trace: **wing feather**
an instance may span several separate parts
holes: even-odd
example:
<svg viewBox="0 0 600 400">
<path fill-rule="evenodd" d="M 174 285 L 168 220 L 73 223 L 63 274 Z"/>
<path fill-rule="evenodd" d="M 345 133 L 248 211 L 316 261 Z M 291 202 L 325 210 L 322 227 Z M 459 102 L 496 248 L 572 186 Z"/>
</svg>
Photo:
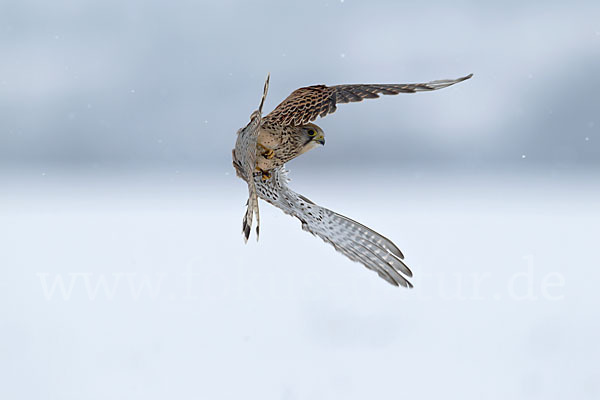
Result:
<svg viewBox="0 0 600 400">
<path fill-rule="evenodd" d="M 401 84 L 358 84 L 329 86 L 317 85 L 300 88 L 294 91 L 271 112 L 263 119 L 283 125 L 303 125 L 319 117 L 323 117 L 336 111 L 336 104 L 362 101 L 363 99 L 378 98 L 380 94 L 385 95 L 395 95 L 401 93 L 414 93 L 424 91 L 438 90 L 455 84 L 471 78 L 472 74 L 456 79 L 437 80 L 425 83 Z"/>
<path fill-rule="evenodd" d="M 287 185 L 287 171 L 283 167 L 271 170 L 271 178 L 265 182 L 259 177 L 253 177 L 258 196 L 273 205 L 279 208 L 285 213 L 298 218 L 302 224 L 302 229 L 309 232 L 330 244 L 338 251 L 350 259 L 359 262 L 379 275 L 388 282 L 396 286 L 413 287 L 406 277 L 412 277 L 412 273 L 403 260 L 403 256 L 399 249 L 388 239 L 369 228 L 351 219 L 320 206 L 289 189 Z"/>
</svg>

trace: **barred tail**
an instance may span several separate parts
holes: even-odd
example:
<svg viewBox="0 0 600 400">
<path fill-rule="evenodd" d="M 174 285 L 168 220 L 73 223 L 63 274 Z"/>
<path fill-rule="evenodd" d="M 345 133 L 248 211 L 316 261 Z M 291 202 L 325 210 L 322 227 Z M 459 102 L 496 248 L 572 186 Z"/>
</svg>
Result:
<svg viewBox="0 0 600 400">
<path fill-rule="evenodd" d="M 256 236 L 258 242 L 259 236 L 260 217 L 259 214 L 258 199 L 255 186 L 253 181 L 249 181 L 252 182 L 248 184 L 249 192 L 249 197 L 247 203 L 247 209 L 245 214 L 243 218 L 242 228 L 242 232 L 244 236 L 245 244 L 248 241 L 250 234 L 253 222 L 253 216 L 256 215 Z"/>
</svg>

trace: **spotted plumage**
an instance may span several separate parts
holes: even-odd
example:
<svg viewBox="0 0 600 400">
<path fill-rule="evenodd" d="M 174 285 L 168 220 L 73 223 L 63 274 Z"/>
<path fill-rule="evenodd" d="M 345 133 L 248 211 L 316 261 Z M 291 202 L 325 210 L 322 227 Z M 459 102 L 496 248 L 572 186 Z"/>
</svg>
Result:
<svg viewBox="0 0 600 400">
<path fill-rule="evenodd" d="M 470 78 L 473 74 L 453 80 L 440 80 L 427 83 L 403 84 L 338 85 L 329 87 L 322 85 L 311 86 L 297 89 L 263 119 L 262 108 L 268 90 L 269 78 L 265 82 L 263 94 L 258 110 L 252 113 L 250 121 L 247 126 L 239 130 L 233 154 L 233 162 L 237 175 L 248 183 L 249 196 L 246 213 L 243 219 L 242 229 L 245 241 L 249 236 L 255 215 L 257 240 L 259 231 L 258 197 L 300 220 L 303 229 L 321 238 L 350 259 L 361 263 L 368 268 L 377 272 L 379 276 L 395 286 L 413 287 L 407 279 L 413 274 L 403 261 L 404 257 L 398 248 L 388 239 L 367 227 L 342 215 L 317 205 L 303 196 L 292 191 L 287 185 L 287 172 L 284 167 L 285 163 L 311 149 L 325 143 L 324 134 L 321 128 L 310 122 L 334 112 L 338 103 L 359 102 L 366 98 L 378 98 L 379 94 L 391 95 L 441 89 Z"/>
<path fill-rule="evenodd" d="M 378 98 L 379 94 L 388 95 L 395 95 L 401 93 L 412 93 L 436 90 L 444 88 L 471 78 L 472 74 L 453 80 L 439 80 L 426 83 L 406 84 L 358 84 L 329 86 L 317 85 L 300 88 L 293 92 L 269 114 L 264 118 L 263 123 L 275 123 L 283 125 L 299 126 L 315 120 L 318 116 L 323 117 L 336 111 L 336 105 L 341 103 L 356 102 L 371 98 Z"/>
<path fill-rule="evenodd" d="M 261 120 L 257 141 L 259 145 L 257 157 L 257 168 L 267 180 L 270 170 L 276 168 L 311 149 L 325 143 L 325 136 L 323 130 L 315 124 L 309 123 L 319 117 L 323 117 L 336 111 L 336 105 L 342 103 L 359 102 L 365 99 L 378 98 L 380 94 L 387 95 L 395 95 L 401 93 L 411 93 L 441 89 L 470 78 L 470 75 L 454 80 L 440 80 L 427 83 L 407 84 L 364 84 L 327 86 L 323 85 L 317 85 L 300 88 L 294 91 L 271 112 Z"/>
</svg>

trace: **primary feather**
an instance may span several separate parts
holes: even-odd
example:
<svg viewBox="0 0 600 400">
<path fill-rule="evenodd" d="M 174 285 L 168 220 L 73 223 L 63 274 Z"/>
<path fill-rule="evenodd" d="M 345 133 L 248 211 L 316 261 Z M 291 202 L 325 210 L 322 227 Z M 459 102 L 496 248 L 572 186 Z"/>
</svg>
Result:
<svg viewBox="0 0 600 400">
<path fill-rule="evenodd" d="M 259 177 L 248 177 L 238 164 L 233 161 L 240 178 L 253 180 L 259 197 L 280 209 L 285 213 L 299 219 L 302 224 L 302 229 L 309 232 L 330 244 L 338 251 L 353 260 L 376 272 L 381 277 L 391 284 L 396 286 L 413 287 L 406 277 L 412 277 L 412 273 L 403 260 L 403 254 L 390 240 L 369 228 L 349 218 L 318 205 L 301 195 L 291 190 L 287 185 L 287 171 L 283 167 L 272 170 L 270 180 L 264 181 Z"/>
<path fill-rule="evenodd" d="M 370 98 L 378 98 L 379 94 L 386 95 L 395 95 L 401 93 L 412 93 L 437 90 L 447 87 L 471 78 L 472 74 L 456 79 L 437 80 L 425 83 L 397 84 L 348 84 L 332 86 L 317 85 L 300 88 L 294 91 L 263 119 L 266 121 L 283 125 L 290 125 L 295 126 L 302 125 L 315 120 L 318 116 L 323 117 L 336 111 L 336 105 L 341 103 L 358 102 Z"/>
</svg>

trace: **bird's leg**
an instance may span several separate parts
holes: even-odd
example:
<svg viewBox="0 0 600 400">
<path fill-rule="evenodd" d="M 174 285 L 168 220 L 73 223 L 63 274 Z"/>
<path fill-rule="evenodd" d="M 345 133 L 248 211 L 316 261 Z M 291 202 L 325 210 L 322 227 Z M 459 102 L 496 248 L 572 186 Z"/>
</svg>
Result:
<svg viewBox="0 0 600 400">
<path fill-rule="evenodd" d="M 272 159 L 273 158 L 275 154 L 274 150 L 271 149 L 259 143 L 257 143 L 257 146 L 263 149 L 261 155 L 264 157 L 268 159 Z"/>
<path fill-rule="evenodd" d="M 271 174 L 269 171 L 265 171 L 257 167 L 256 166 L 256 171 L 254 175 L 255 176 L 261 176 L 261 178 L 263 182 L 268 180 L 271 178 Z"/>
</svg>

